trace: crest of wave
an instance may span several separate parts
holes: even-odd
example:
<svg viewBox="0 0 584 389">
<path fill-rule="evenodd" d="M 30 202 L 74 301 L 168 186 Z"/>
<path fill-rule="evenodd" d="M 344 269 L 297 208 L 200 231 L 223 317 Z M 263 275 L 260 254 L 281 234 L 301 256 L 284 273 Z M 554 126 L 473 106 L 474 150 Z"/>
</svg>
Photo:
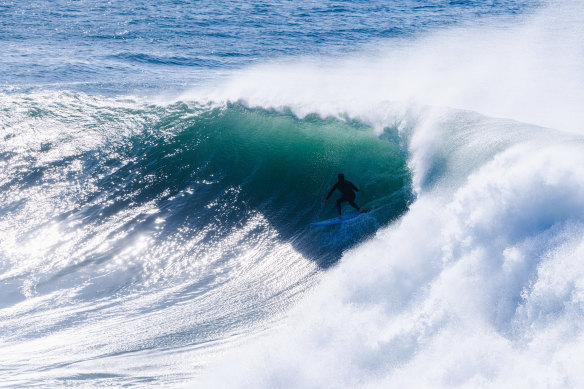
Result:
<svg viewBox="0 0 584 389">
<path fill-rule="evenodd" d="M 416 37 L 376 41 L 358 51 L 341 58 L 285 58 L 239 70 L 208 87 L 199 87 L 182 95 L 181 99 L 221 101 L 242 101 L 251 106 L 274 107 L 289 107 L 300 116 L 315 112 L 327 116 L 349 116 L 369 123 L 379 130 L 412 105 L 444 106 L 475 111 L 491 116 L 508 118 L 564 130 L 581 132 L 584 119 L 581 103 L 584 99 L 584 54 L 580 39 L 584 32 L 584 4 L 575 0 L 548 3 L 536 13 L 516 17 L 510 21 L 509 17 L 460 26 Z"/>
</svg>

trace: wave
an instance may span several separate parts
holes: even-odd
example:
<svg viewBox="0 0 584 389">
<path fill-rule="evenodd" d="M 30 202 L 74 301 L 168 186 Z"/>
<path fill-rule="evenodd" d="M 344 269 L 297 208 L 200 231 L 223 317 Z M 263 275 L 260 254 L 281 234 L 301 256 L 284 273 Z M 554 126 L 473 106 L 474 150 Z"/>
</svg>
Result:
<svg viewBox="0 0 584 389">
<path fill-rule="evenodd" d="M 134 365 L 133 354 L 161 348 L 194 348 L 199 355 L 216 351 L 218 344 L 229 340 L 245 329 L 260 327 L 277 318 L 314 282 L 319 270 L 335 264 L 344 251 L 402 215 L 414 198 L 404 152 L 395 128 L 388 127 L 381 138 L 369 127 L 357 121 L 310 116 L 300 119 L 290 112 L 247 108 L 237 103 L 204 105 L 193 102 L 160 106 L 123 98 L 104 98 L 66 92 L 1 95 L 3 128 L 0 223 L 2 238 L 0 245 L 3 330 L 7 333 L 5 351 L 12 367 L 8 385 L 48 364 L 58 366 L 33 379 L 45 379 L 48 385 L 59 385 L 59 371 L 69 380 L 76 379 L 75 360 L 129 360 L 123 364 Z M 310 222 L 335 216 L 335 207 L 320 204 L 341 171 L 361 188 L 357 200 L 361 206 L 375 208 L 365 218 L 334 228 L 311 227 Z M 67 336 L 61 347 L 73 347 L 74 353 L 55 351 L 46 338 Z M 28 363 L 22 351 L 24 342 L 35 343 L 36 357 Z M 79 375 L 90 379 L 117 380 L 116 376 Z M 162 330 L 157 327 L 167 319 L 177 324 Z M 132 335 L 127 337 L 127 321 L 132 322 Z M 42 312 L 43 318 L 38 320 L 35 312 Z"/>
<path fill-rule="evenodd" d="M 5 336 L 0 351 L 9 358 L 6 385 L 42 383 L 48 385 L 183 383 L 202 373 L 195 385 L 205 387 L 581 387 L 582 311 L 582 233 L 584 226 L 581 90 L 580 5 L 562 1 L 562 7 L 549 7 L 514 26 L 457 27 L 417 39 L 383 41 L 346 59 L 295 58 L 240 70 L 208 86 L 189 91 L 176 101 L 154 104 L 133 98 L 103 98 L 71 93 L 1 94 L 3 133 L 0 229 L 1 286 L 3 295 L 0 326 Z M 334 208 L 321 208 L 320 201 L 340 170 L 363 189 L 358 201 L 377 210 L 361 224 L 332 229 L 311 229 L 309 221 L 334 216 Z"/>
<path fill-rule="evenodd" d="M 411 200 L 411 186 L 403 149 L 395 128 L 387 128 L 380 138 L 368 127 L 356 121 L 319 118 L 315 116 L 299 119 L 289 112 L 247 108 L 238 104 L 229 104 L 218 107 L 179 103 L 164 107 L 140 105 L 128 100 L 124 108 L 114 99 L 99 106 L 83 105 L 84 95 L 66 94 L 39 97 L 39 101 L 28 102 L 29 98 L 13 98 L 9 112 L 24 111 L 23 115 L 7 113 L 6 145 L 4 152 L 7 170 L 13 176 L 3 182 L 7 211 L 27 207 L 26 197 L 13 202 L 8 199 L 22 197 L 22 189 L 37 191 L 53 184 L 56 190 L 49 189 L 49 197 L 64 208 L 47 216 L 60 222 L 72 219 L 83 220 L 83 224 L 102 223 L 129 208 L 151 208 L 149 218 L 167 226 L 173 220 L 171 231 L 178 230 L 182 219 L 189 220 L 189 229 L 200 231 L 211 230 L 218 236 L 203 239 L 215 243 L 222 240 L 220 231 L 227 232 L 259 212 L 277 229 L 283 240 L 296 242 L 297 248 L 304 251 L 307 257 L 326 263 L 325 257 L 334 258 L 350 244 L 345 238 L 336 240 L 327 232 L 314 231 L 309 225 L 310 221 L 336 215 L 335 207 L 323 208 L 319 205 L 339 172 L 343 172 L 362 188 L 358 201 L 364 206 L 377 208 L 370 219 L 373 228 L 399 216 Z M 66 183 L 76 183 L 77 193 L 62 193 Z M 32 127 L 23 132 L 23 122 Z M 56 98 L 58 102 L 42 103 Z"/>
</svg>

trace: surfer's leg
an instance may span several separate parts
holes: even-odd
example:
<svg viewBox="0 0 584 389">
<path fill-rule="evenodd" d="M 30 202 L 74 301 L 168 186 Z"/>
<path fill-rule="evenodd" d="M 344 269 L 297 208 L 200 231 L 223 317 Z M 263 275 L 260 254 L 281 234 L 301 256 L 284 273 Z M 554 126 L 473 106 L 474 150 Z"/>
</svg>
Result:
<svg viewBox="0 0 584 389">
<path fill-rule="evenodd" d="M 348 200 L 348 201 L 351 206 L 359 211 L 361 211 L 360 207 L 359 207 L 355 204 L 353 200 Z"/>
<path fill-rule="evenodd" d="M 343 198 L 345 196 L 342 196 L 338 198 L 336 204 L 337 202 L 337 205 L 338 217 L 341 218 L 341 204 L 344 200 L 345 201 L 347 200 Z"/>
<path fill-rule="evenodd" d="M 346 201 L 354 208 L 359 211 L 360 211 L 360 208 L 356 205 L 354 201 L 355 199 L 355 194 L 353 193 L 351 197 L 350 195 L 343 199 Z M 344 197 L 346 196 L 342 196 Z"/>
</svg>

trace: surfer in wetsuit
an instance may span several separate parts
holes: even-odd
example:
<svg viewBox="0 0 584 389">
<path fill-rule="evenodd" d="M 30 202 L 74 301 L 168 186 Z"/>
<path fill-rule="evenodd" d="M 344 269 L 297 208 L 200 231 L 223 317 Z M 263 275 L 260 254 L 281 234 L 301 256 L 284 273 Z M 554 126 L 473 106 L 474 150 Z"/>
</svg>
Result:
<svg viewBox="0 0 584 389">
<path fill-rule="evenodd" d="M 337 188 L 342 194 L 337 200 L 338 219 L 341 219 L 341 202 L 349 202 L 349 204 L 360 212 L 365 212 L 354 203 L 355 197 L 355 191 L 360 191 L 354 184 L 349 181 L 344 179 L 344 174 L 338 174 L 338 181 L 332 188 L 323 202 L 323 204 L 326 204 L 328 200 Z"/>
</svg>

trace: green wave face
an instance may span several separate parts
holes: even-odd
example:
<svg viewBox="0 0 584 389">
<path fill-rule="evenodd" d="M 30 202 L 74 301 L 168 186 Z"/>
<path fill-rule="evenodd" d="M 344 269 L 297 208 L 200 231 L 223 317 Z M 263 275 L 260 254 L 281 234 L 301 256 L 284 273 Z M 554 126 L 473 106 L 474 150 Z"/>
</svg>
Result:
<svg viewBox="0 0 584 389">
<path fill-rule="evenodd" d="M 343 250 L 403 213 L 411 199 L 410 180 L 404 156 L 396 142 L 392 142 L 390 129 L 380 138 L 368 127 L 356 122 L 349 122 L 310 116 L 300 120 L 291 114 L 259 109 L 249 109 L 239 105 L 231 105 L 225 108 L 194 110 L 183 107 L 177 110 L 181 113 L 162 118 L 150 131 L 134 140 L 130 152 L 138 158 L 134 167 L 144 175 L 155 175 L 159 178 L 143 188 L 126 188 L 145 198 L 158 198 L 166 190 L 168 198 L 187 189 L 191 195 L 184 205 L 184 209 L 178 209 L 178 204 L 167 207 L 174 216 L 192 220 L 191 228 L 217 231 L 243 225 L 248 218 L 259 213 L 277 230 L 280 238 L 291 242 L 306 256 L 325 264 L 338 257 Z M 374 212 L 361 220 L 331 228 L 310 227 L 310 222 L 336 216 L 335 200 L 341 193 L 336 193 L 324 208 L 321 203 L 341 172 L 360 189 L 356 201 L 362 208 L 375 208 Z M 343 212 L 355 212 L 345 202 Z"/>
<path fill-rule="evenodd" d="M 28 111 L 43 118 L 23 118 L 56 133 L 39 147 L 32 145 L 26 155 L 14 152 L 8 161 L 18 174 L 4 185 L 5 193 L 25 198 L 5 205 L 27 222 L 29 234 L 41 233 L 46 221 L 51 220 L 72 236 L 84 234 L 83 253 L 69 253 L 90 263 L 114 259 L 146 235 L 162 252 L 154 254 L 163 263 L 176 256 L 195 262 L 217 249 L 214 259 L 243 255 L 243 248 L 233 249 L 234 236 L 252 246 L 260 245 L 268 254 L 276 246 L 289 243 L 301 254 L 323 266 L 334 262 L 343 251 L 405 212 L 412 198 L 410 176 L 395 131 L 389 129 L 380 137 L 370 128 L 356 121 L 322 118 L 313 115 L 300 119 L 289 112 L 249 108 L 236 104 L 213 108 L 178 103 L 168 106 L 148 106 L 118 101 L 104 103 L 75 95 L 62 95 L 63 104 L 53 104 L 51 99 L 40 99 Z M 335 217 L 337 192 L 325 207 L 321 203 L 341 172 L 360 189 L 356 199 L 357 205 L 374 210 L 356 220 L 332 227 L 314 227 L 309 223 Z M 26 198 L 45 198 L 53 212 L 36 221 L 27 216 Z M 342 213 L 356 212 L 345 202 Z M 99 247 L 104 238 L 108 249 L 89 248 Z M 30 108 L 30 101 L 18 103 Z M 52 163 L 44 162 L 50 154 Z"/>
</svg>

